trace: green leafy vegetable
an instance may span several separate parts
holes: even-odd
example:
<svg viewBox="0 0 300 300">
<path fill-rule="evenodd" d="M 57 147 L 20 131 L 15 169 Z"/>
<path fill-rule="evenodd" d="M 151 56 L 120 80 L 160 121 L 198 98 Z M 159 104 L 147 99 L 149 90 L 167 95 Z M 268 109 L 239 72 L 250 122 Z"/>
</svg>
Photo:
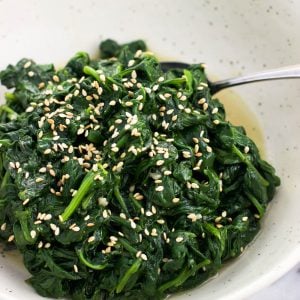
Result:
<svg viewBox="0 0 300 300">
<path fill-rule="evenodd" d="M 8 243 L 14 243 L 23 255 L 25 265 L 32 275 L 28 281 L 40 295 L 51 297 L 69 297 L 77 299 L 163 299 L 169 294 L 196 286 L 217 272 L 224 262 L 239 255 L 259 230 L 259 223 L 280 182 L 273 167 L 261 159 L 257 147 L 247 136 L 243 128 L 232 125 L 226 118 L 223 106 L 217 99 L 212 99 L 203 66 L 198 64 L 183 70 L 176 69 L 163 73 L 155 56 L 147 51 L 143 40 L 121 45 L 108 39 L 100 44 L 101 58 L 92 60 L 86 52 L 79 52 L 61 69 L 57 70 L 51 65 L 39 65 L 28 59 L 23 59 L 15 66 L 9 65 L 0 75 L 1 83 L 12 90 L 5 95 L 6 103 L 0 107 L 0 238 Z"/>
</svg>

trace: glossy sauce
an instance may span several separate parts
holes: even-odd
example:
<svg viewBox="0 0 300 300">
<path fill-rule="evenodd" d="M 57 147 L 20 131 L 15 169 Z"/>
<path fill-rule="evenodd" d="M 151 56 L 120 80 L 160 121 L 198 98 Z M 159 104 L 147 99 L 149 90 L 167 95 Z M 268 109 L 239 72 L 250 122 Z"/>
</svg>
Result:
<svg viewBox="0 0 300 300">
<path fill-rule="evenodd" d="M 244 127 L 246 131 L 248 136 L 254 141 L 258 148 L 262 157 L 265 158 L 264 136 L 262 130 L 259 125 L 259 121 L 256 115 L 250 109 L 240 96 L 231 89 L 226 89 L 216 94 L 215 98 L 218 98 L 222 104 L 224 104 L 225 109 L 226 113 L 226 117 L 232 124 Z"/>
</svg>

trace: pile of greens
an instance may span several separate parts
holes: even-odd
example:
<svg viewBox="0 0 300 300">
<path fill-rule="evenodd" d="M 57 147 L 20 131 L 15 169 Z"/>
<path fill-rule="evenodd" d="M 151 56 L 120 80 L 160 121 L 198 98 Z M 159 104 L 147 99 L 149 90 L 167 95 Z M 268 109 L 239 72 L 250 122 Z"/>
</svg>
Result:
<svg viewBox="0 0 300 300">
<path fill-rule="evenodd" d="M 100 44 L 101 58 L 93 60 L 84 52 L 77 53 L 63 68 L 56 70 L 53 65 L 39 65 L 28 59 L 23 59 L 14 66 L 10 65 L 0 73 L 1 83 L 13 92 L 6 93 L 6 103 L 0 107 L 0 227 L 0 238 L 10 244 L 14 244 L 22 253 L 26 267 L 32 275 L 28 281 L 40 295 L 51 297 L 69 297 L 77 299 L 164 299 L 168 294 L 194 287 L 216 273 L 225 261 L 239 255 L 259 230 L 259 222 L 280 181 L 272 167 L 260 157 L 257 147 L 247 136 L 244 129 L 233 125 L 226 120 L 223 105 L 211 96 L 203 65 L 195 64 L 184 70 L 175 69 L 164 73 L 154 55 L 147 51 L 143 40 L 120 45 L 110 39 Z"/>
</svg>

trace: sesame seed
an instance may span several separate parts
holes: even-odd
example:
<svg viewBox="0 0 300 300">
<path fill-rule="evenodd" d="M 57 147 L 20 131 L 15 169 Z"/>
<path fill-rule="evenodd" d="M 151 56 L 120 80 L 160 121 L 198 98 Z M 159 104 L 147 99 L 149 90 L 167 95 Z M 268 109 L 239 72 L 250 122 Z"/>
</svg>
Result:
<svg viewBox="0 0 300 300">
<path fill-rule="evenodd" d="M 51 78 L 53 78 L 53 81 L 58 83 L 60 80 L 58 76 L 56 75 L 55 75 Z"/>
<path fill-rule="evenodd" d="M 44 152 L 45 155 L 50 154 L 52 150 L 48 148 L 48 150 L 47 148 Z"/>
<path fill-rule="evenodd" d="M 216 107 L 214 108 L 213 109 L 211 113 L 213 114 L 216 114 L 218 112 L 218 108 Z"/>
<path fill-rule="evenodd" d="M 95 237 L 94 236 L 90 236 L 88 239 L 88 243 L 93 243 L 91 242 L 95 241 Z"/>
<path fill-rule="evenodd" d="M 51 220 L 52 219 L 52 215 L 51 214 L 47 214 L 44 218 L 44 220 Z"/>
<path fill-rule="evenodd" d="M 5 231 L 6 229 L 7 224 L 5 223 L 4 222 L 1 226 L 1 231 Z"/>
<path fill-rule="evenodd" d="M 102 215 L 104 219 L 108 218 L 108 214 L 107 210 L 104 210 L 102 214 Z"/>
<path fill-rule="evenodd" d="M 12 242 L 14 239 L 15 238 L 14 235 L 10 235 L 8 238 L 8 242 Z"/>
<path fill-rule="evenodd" d="M 149 211 L 148 211 L 144 214 L 149 217 L 153 215 L 153 213 Z"/>
<path fill-rule="evenodd" d="M 164 186 L 158 186 L 154 189 L 159 192 L 160 192 L 164 190 Z"/>
<path fill-rule="evenodd" d="M 55 231 L 57 227 L 55 224 L 52 223 L 49 225 L 52 230 Z"/>
<path fill-rule="evenodd" d="M 227 212 L 225 211 L 223 211 L 221 215 L 224 219 L 227 215 Z"/>
<path fill-rule="evenodd" d="M 157 222 L 159 224 L 164 224 L 166 222 L 162 219 L 158 219 Z"/>
<path fill-rule="evenodd" d="M 87 223 L 87 227 L 92 227 L 96 225 L 93 223 Z"/>
<path fill-rule="evenodd" d="M 147 261 L 148 258 L 147 258 L 146 254 L 142 253 L 144 254 L 141 254 L 141 258 L 145 261 Z"/>
<path fill-rule="evenodd" d="M 247 146 L 245 146 L 244 149 L 244 153 L 247 154 L 250 150 L 251 149 Z"/>
<path fill-rule="evenodd" d="M 142 252 L 143 251 L 137 251 L 136 256 L 138 258 L 141 256 Z"/>
<path fill-rule="evenodd" d="M 204 103 L 203 105 L 203 109 L 205 112 L 208 108 L 208 103 Z"/>
<path fill-rule="evenodd" d="M 195 189 L 199 189 L 200 188 L 198 184 L 194 183 L 191 183 L 191 188 Z"/>
<path fill-rule="evenodd" d="M 24 69 L 26 69 L 30 67 L 31 65 L 31 61 L 27 61 L 24 65 L 24 67 L 23 65 Z"/>
<path fill-rule="evenodd" d="M 168 170 L 165 170 L 164 173 L 165 176 L 168 176 L 172 174 L 172 172 Z"/>
<path fill-rule="evenodd" d="M 176 197 L 172 199 L 173 204 L 174 203 L 178 203 L 180 200 L 181 199 Z"/>
<path fill-rule="evenodd" d="M 22 206 L 23 204 L 25 207 L 26 203 L 27 205 L 30 200 L 29 198 L 28 198 L 26 199 L 22 202 Z"/>
<path fill-rule="evenodd" d="M 29 77 L 32 77 L 36 74 L 32 71 L 29 71 L 28 74 Z"/>
<path fill-rule="evenodd" d="M 154 85 L 152 89 L 153 91 L 157 91 L 159 87 L 159 85 L 157 84 L 155 85 Z"/>
<path fill-rule="evenodd" d="M 217 216 L 219 217 L 216 217 L 214 221 L 216 222 L 214 223 L 218 223 L 222 220 L 222 216 Z"/>
<path fill-rule="evenodd" d="M 74 264 L 73 267 L 75 273 L 78 273 L 78 268 L 76 264 Z"/>
<path fill-rule="evenodd" d="M 218 228 L 222 228 L 223 226 L 223 225 L 218 223 L 219 224 L 214 225 Z"/>
<path fill-rule="evenodd" d="M 26 113 L 27 111 L 28 113 L 33 111 L 34 109 L 34 107 L 30 106 L 26 109 Z"/>
<path fill-rule="evenodd" d="M 33 240 L 35 238 L 37 234 L 35 230 L 32 230 L 30 233 L 30 234 Z"/>
<path fill-rule="evenodd" d="M 156 163 L 157 166 L 160 166 L 164 164 L 164 160 L 158 160 Z"/>
<path fill-rule="evenodd" d="M 130 224 L 131 228 L 134 229 L 136 228 L 136 225 L 134 221 L 132 220 L 131 219 Z"/>
<path fill-rule="evenodd" d="M 75 232 L 79 232 L 80 231 L 80 227 L 76 226 L 71 229 L 71 230 Z"/>
<path fill-rule="evenodd" d="M 132 67 L 135 63 L 135 60 L 129 60 L 128 65 L 128 67 Z"/>
<path fill-rule="evenodd" d="M 39 177 L 37 178 L 36 178 L 35 182 L 38 183 L 42 182 L 44 179 L 40 177 Z"/>
<path fill-rule="evenodd" d="M 119 89 L 117 85 L 115 84 L 112 85 L 114 91 L 118 91 Z"/>
<path fill-rule="evenodd" d="M 220 121 L 216 119 L 216 120 L 213 121 L 213 123 L 217 125 L 220 124 Z"/>
<path fill-rule="evenodd" d="M 212 148 L 210 146 L 206 146 L 206 148 L 207 152 L 211 153 L 212 152 Z"/>
<path fill-rule="evenodd" d="M 124 213 L 120 213 L 120 217 L 123 219 L 127 219 L 126 215 Z"/>
<path fill-rule="evenodd" d="M 244 222 L 248 221 L 248 217 L 247 216 L 243 216 L 245 217 L 242 217 L 242 221 Z"/>
<path fill-rule="evenodd" d="M 42 248 L 43 246 L 43 242 L 41 240 L 38 245 L 38 248 Z"/>
<path fill-rule="evenodd" d="M 176 238 L 176 242 L 179 243 L 183 241 L 184 239 L 184 238 L 180 236 Z"/>
<path fill-rule="evenodd" d="M 46 247 L 46 249 L 51 247 L 51 244 L 50 243 L 46 243 L 44 247 L 45 249 Z"/>
</svg>

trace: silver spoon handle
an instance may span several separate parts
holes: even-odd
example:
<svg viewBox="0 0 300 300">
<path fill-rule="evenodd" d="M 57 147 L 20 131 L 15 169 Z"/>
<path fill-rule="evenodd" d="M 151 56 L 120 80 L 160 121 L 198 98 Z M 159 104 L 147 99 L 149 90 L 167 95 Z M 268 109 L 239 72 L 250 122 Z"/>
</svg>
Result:
<svg viewBox="0 0 300 300">
<path fill-rule="evenodd" d="M 249 75 L 233 78 L 218 81 L 214 82 L 211 83 L 212 89 L 216 92 L 222 89 L 232 86 L 240 85 L 242 84 L 260 81 L 277 79 L 296 78 L 300 78 L 300 64 L 296 65 L 295 65 L 276 69 L 254 73 Z"/>
</svg>

